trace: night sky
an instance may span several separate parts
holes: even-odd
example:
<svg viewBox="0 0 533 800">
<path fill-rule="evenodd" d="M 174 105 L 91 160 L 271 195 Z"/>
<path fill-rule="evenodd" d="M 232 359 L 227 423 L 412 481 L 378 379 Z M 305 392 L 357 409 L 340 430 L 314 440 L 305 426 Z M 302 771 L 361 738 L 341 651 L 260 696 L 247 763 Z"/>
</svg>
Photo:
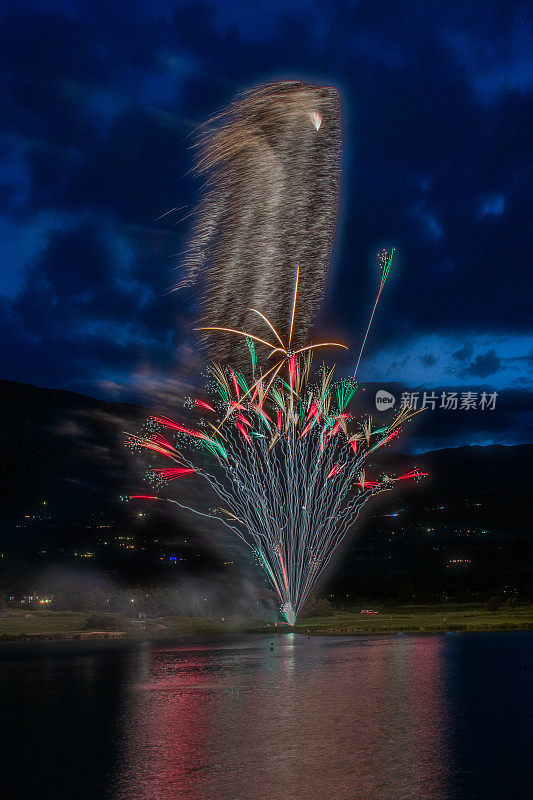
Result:
<svg viewBox="0 0 533 800">
<path fill-rule="evenodd" d="M 475 2 L 282 2 L 80 2 L 4 2 L 0 17 L 1 88 L 0 189 L 0 378 L 77 391 L 113 399 L 130 395 L 143 374 L 155 382 L 193 370 L 195 294 L 172 291 L 201 183 L 190 172 L 197 126 L 245 89 L 270 80 L 293 79 L 337 86 L 341 94 L 344 136 L 342 196 L 333 261 L 317 331 L 334 334 L 357 350 L 379 281 L 376 253 L 393 244 L 399 253 L 360 370 L 360 380 L 389 382 L 406 390 L 426 389 L 498 392 L 498 406 L 473 425 L 451 414 L 445 431 L 434 438 L 438 445 L 530 442 L 533 341 L 530 318 L 531 210 L 531 131 L 533 100 L 533 24 L 526 2 L 479 0 Z"/>
</svg>

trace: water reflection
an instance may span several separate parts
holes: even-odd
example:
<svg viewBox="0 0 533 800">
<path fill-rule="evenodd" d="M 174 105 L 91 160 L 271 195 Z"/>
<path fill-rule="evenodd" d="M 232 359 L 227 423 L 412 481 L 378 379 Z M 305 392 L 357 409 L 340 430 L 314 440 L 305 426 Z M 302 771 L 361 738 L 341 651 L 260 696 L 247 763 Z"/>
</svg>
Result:
<svg viewBox="0 0 533 800">
<path fill-rule="evenodd" d="M 7 645 L 0 647 L 0 800 L 227 800 L 521 800 L 530 796 L 533 780 L 530 744 L 533 734 L 531 713 L 532 633 L 519 632 L 463 635 L 350 638 L 314 638 L 280 635 L 273 639 L 250 637 L 240 642 L 220 641 L 165 647 L 116 642 L 53 643 L 49 646 Z"/>
<path fill-rule="evenodd" d="M 166 647 L 143 653 L 137 682 L 132 686 L 124 715 L 122 750 L 117 772 L 115 800 L 227 800 L 272 800 L 323 800 L 328 796 L 340 800 L 376 800 L 420 798 L 440 800 L 448 796 L 448 776 L 451 760 L 443 676 L 444 637 L 380 637 L 348 640 L 279 635 L 271 652 L 270 639 L 256 639 L 236 644 Z"/>
</svg>

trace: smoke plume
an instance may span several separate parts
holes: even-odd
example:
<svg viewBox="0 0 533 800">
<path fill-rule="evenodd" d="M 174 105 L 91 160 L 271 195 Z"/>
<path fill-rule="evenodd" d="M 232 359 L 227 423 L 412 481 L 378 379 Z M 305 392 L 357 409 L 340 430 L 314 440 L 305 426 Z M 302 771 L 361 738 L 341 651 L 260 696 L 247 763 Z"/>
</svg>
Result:
<svg viewBox="0 0 533 800">
<path fill-rule="evenodd" d="M 209 122 L 200 142 L 197 169 L 205 178 L 204 190 L 186 260 L 186 282 L 201 279 L 204 287 L 202 324 L 241 329 L 268 339 L 272 336 L 260 318 L 248 309 L 256 308 L 268 317 L 284 339 L 288 335 L 296 273 L 300 267 L 298 311 L 293 342 L 294 347 L 306 344 L 317 306 L 323 294 L 330 258 L 338 206 L 341 143 L 339 95 L 336 89 L 286 81 L 262 86 L 236 99 L 226 110 Z M 230 358 L 235 364 L 235 347 L 240 345 L 229 335 L 208 336 L 212 354 L 224 362 Z"/>
</svg>

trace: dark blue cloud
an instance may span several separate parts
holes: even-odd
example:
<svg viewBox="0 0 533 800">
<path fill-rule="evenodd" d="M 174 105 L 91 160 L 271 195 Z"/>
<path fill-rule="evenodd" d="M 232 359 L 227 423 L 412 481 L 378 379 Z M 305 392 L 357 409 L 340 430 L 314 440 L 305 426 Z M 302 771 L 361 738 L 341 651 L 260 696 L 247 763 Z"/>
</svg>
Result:
<svg viewBox="0 0 533 800">
<path fill-rule="evenodd" d="M 398 255 L 368 345 L 369 365 L 398 346 L 398 363 L 407 363 L 409 347 L 433 334 L 442 342 L 460 340 L 448 355 L 413 349 L 411 360 L 425 381 L 443 367 L 442 382 L 460 373 L 503 382 L 524 381 L 522 368 L 491 342 L 499 338 L 520 342 L 531 329 L 526 300 L 529 277 L 531 182 L 530 131 L 533 108 L 533 48 L 526 3 L 516 1 L 409 3 L 306 0 L 295 5 L 274 1 L 170 2 L 89 3 L 83 0 L 11 1 L 0 11 L 0 51 L 6 61 L 1 73 L 0 232 L 4 245 L 0 258 L 0 311 L 4 348 L 1 376 L 64 386 L 126 377 L 141 357 L 164 369 L 195 314 L 194 296 L 167 292 L 180 276 L 177 267 L 199 186 L 191 175 L 193 131 L 239 91 L 266 80 L 291 77 L 336 85 L 342 93 L 345 141 L 340 219 L 333 266 L 320 326 L 357 345 L 379 281 L 374 255 L 385 245 L 396 245 Z"/>
<path fill-rule="evenodd" d="M 462 348 L 456 351 L 451 355 L 455 360 L 463 361 L 472 357 L 473 351 L 473 345 L 471 342 L 467 342 Z"/>
<path fill-rule="evenodd" d="M 472 375 L 484 378 L 494 374 L 501 368 L 501 361 L 494 350 L 491 350 L 484 354 L 478 355 L 470 365 L 467 371 Z"/>
</svg>

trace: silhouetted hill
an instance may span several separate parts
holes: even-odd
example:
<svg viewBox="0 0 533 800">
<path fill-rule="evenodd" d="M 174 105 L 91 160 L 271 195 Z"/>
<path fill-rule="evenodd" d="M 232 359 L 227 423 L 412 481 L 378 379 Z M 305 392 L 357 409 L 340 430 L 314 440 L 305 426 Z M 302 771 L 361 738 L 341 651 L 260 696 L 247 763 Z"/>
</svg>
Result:
<svg viewBox="0 0 533 800">
<path fill-rule="evenodd" d="M 105 501 L 110 495 L 127 491 L 132 472 L 132 454 L 124 447 L 122 431 L 131 430 L 147 417 L 145 409 L 123 403 L 107 402 L 66 391 L 39 388 L 35 386 L 0 380 L 0 445 L 3 453 L 0 462 L 0 481 L 2 496 L 1 512 L 4 517 L 12 518 L 46 498 L 58 512 L 75 515 L 91 509 Z"/>
<path fill-rule="evenodd" d="M 108 402 L 66 391 L 46 389 L 8 381 L 0 381 L 0 440 L 3 456 L 0 461 L 1 513 L 4 520 L 12 520 L 46 499 L 57 514 L 75 518 L 115 501 L 117 496 L 142 487 L 141 470 L 124 444 L 122 431 L 138 429 L 149 413 L 145 408 L 124 403 Z M 415 485 L 403 486 L 384 502 L 385 506 L 397 504 L 405 496 L 408 507 L 418 510 L 443 505 L 449 506 L 453 517 L 461 518 L 466 504 L 480 503 L 478 517 L 481 522 L 525 530 L 529 524 L 526 513 L 533 445 L 498 446 L 466 447 L 433 451 L 420 456 L 402 455 L 389 448 L 374 459 L 374 469 L 393 472 L 416 465 L 430 473 L 428 480 Z"/>
<path fill-rule="evenodd" d="M 34 579 L 58 562 L 68 569 L 95 569 L 130 580 L 167 581 L 179 576 L 217 569 L 226 573 L 233 561 L 246 563 L 246 554 L 236 540 L 217 545 L 217 530 L 175 514 L 168 504 L 121 503 L 120 496 L 144 491 L 142 463 L 124 445 L 123 431 L 137 431 L 150 413 L 144 408 L 124 403 L 107 402 L 69 392 L 0 381 L 0 483 L 2 498 L 0 513 L 0 544 L 4 553 L 0 577 L 5 588 L 32 586 Z M 530 526 L 528 510 L 530 465 L 533 454 L 533 445 L 469 447 L 432 451 L 421 456 L 403 455 L 389 448 L 376 454 L 369 472 L 398 474 L 417 465 L 430 476 L 419 483 L 405 482 L 367 507 L 360 528 L 349 537 L 331 571 L 332 581 L 327 590 L 340 599 L 360 594 L 372 597 L 396 596 L 405 581 L 436 596 L 482 597 L 495 591 L 525 593 L 532 580 L 528 571 Z M 204 491 L 204 484 L 193 480 L 187 484 L 191 496 Z M 91 551 L 89 560 L 80 557 L 80 550 Z"/>
<path fill-rule="evenodd" d="M 404 468 L 411 468 L 414 464 L 430 475 L 423 482 L 403 488 L 399 486 L 399 491 L 408 498 L 406 504 L 415 510 L 446 506 L 450 519 L 458 523 L 465 523 L 472 519 L 472 509 L 476 508 L 475 519 L 480 525 L 498 526 L 505 531 L 530 531 L 530 519 L 526 512 L 530 490 L 530 467 L 533 456 L 533 445 L 521 445 L 513 446 L 493 445 L 489 446 L 470 446 L 432 451 L 418 456 L 405 456 L 389 452 L 381 456 L 380 463 L 383 468 L 395 473 Z M 391 498 L 386 505 L 397 504 L 396 498 Z"/>
</svg>

